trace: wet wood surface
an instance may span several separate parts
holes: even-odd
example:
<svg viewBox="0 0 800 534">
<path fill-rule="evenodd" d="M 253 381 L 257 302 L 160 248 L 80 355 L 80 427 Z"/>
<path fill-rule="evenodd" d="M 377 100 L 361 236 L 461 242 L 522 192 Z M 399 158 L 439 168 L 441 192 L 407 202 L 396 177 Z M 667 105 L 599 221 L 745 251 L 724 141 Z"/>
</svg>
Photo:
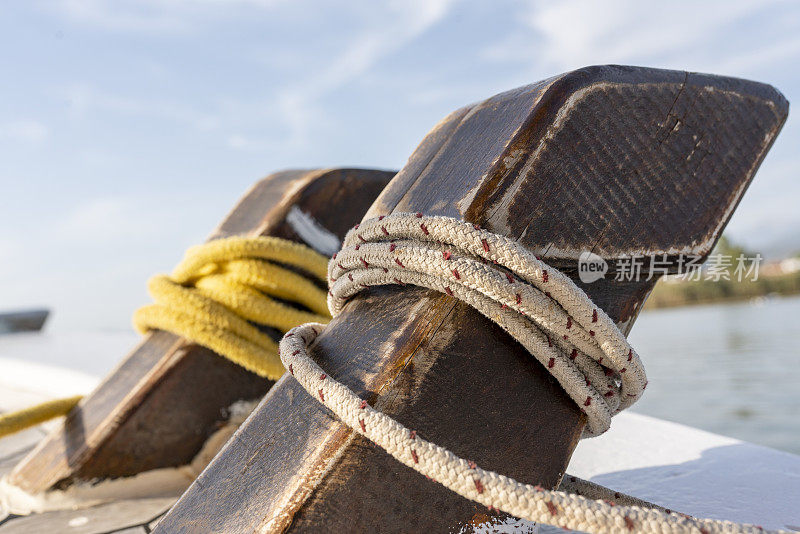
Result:
<svg viewBox="0 0 800 534">
<path fill-rule="evenodd" d="M 68 417 L 63 426 L 49 435 L 15 467 L 9 476 L 10 482 L 31 493 L 68 486 L 76 481 L 123 477 L 154 469 L 189 464 L 212 433 L 225 424 L 229 407 L 236 401 L 261 398 L 273 383 L 247 371 L 206 349 L 169 333 L 157 331 L 144 337 L 141 343 Z M 247 194 L 208 239 L 238 234 L 271 235 L 303 242 L 303 232 L 288 214 L 300 212 L 338 239 L 360 218 L 392 176 L 393 172 L 356 169 L 326 169 L 320 170 L 279 172 L 261 180 Z M 275 339 L 280 339 L 280 332 L 269 331 Z"/>
<path fill-rule="evenodd" d="M 707 256 L 785 120 L 789 105 L 771 86 L 731 78 L 631 67 L 606 66 L 581 69 L 505 93 L 452 113 L 434 128 L 371 208 L 368 216 L 407 211 L 454 216 L 516 239 L 576 280 L 579 253 L 589 250 L 609 260 L 629 255 L 666 255 L 674 271 L 679 253 Z M 318 339 L 311 353 L 326 372 L 422 436 L 482 465 L 526 483 L 557 486 L 584 426 L 584 416 L 538 363 L 505 333 L 473 309 L 447 296 L 416 287 L 371 288 L 354 298 Z M 155 532 L 456 532 L 493 515 L 486 509 L 460 497 L 402 465 L 337 421 L 290 377 L 281 378 L 253 414 L 160 524 Z M 636 282 L 615 281 L 613 271 L 603 280 L 581 286 L 627 333 L 658 277 Z"/>
</svg>

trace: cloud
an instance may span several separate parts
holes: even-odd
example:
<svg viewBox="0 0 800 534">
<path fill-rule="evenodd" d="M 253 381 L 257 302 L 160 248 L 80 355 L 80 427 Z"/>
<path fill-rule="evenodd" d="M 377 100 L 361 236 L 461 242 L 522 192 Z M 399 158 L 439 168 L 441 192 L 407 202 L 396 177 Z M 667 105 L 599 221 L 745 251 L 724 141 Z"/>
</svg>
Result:
<svg viewBox="0 0 800 534">
<path fill-rule="evenodd" d="M 607 2 L 594 2 L 590 0 L 578 0 L 563 2 L 546 2 L 537 0 L 530 3 L 520 18 L 524 27 L 484 49 L 483 58 L 498 61 L 515 61 L 522 57 L 531 57 L 543 69 L 566 70 L 586 65 L 601 63 L 656 64 L 663 66 L 686 66 L 687 58 L 713 68 L 713 62 L 720 59 L 708 57 L 720 52 L 720 44 L 729 40 L 729 32 L 723 31 L 735 23 L 745 22 L 755 13 L 767 7 L 767 3 L 753 0 L 732 0 L 724 2 L 638 2 L 630 0 L 611 0 Z"/>
<path fill-rule="evenodd" d="M 258 138 L 240 134 L 234 134 L 229 136 L 225 144 L 230 148 L 243 151 L 257 151 L 261 150 L 271 142 L 266 139 Z"/>
<path fill-rule="evenodd" d="M 73 208 L 67 213 L 56 227 L 55 234 L 61 241 L 96 245 L 115 239 L 137 237 L 142 238 L 155 233 L 152 225 L 147 224 L 148 217 L 141 217 L 141 209 L 137 210 L 129 201 L 123 198 L 109 198 L 91 199 Z"/>
<path fill-rule="evenodd" d="M 108 31 L 163 33 L 187 32 L 240 9 L 269 9 L 281 3 L 285 0 L 60 0 L 54 4 L 55 12 L 72 21 Z"/>
<path fill-rule="evenodd" d="M 720 72 L 745 72 L 771 64 L 782 62 L 789 60 L 796 64 L 796 59 L 800 52 L 800 38 L 793 35 L 774 43 L 766 43 L 760 48 L 743 53 L 737 54 L 724 60 L 719 62 L 717 67 Z"/>
<path fill-rule="evenodd" d="M 50 232 L 62 246 L 75 246 L 91 248 L 112 246 L 117 247 L 140 246 L 148 242 L 158 243 L 160 239 L 188 240 L 189 236 L 201 237 L 206 229 L 213 227 L 210 214 L 204 213 L 203 204 L 208 201 L 205 197 L 183 193 L 182 197 L 188 205 L 177 207 L 175 197 L 153 197 L 149 195 L 127 196 L 110 196 L 89 198 L 71 207 L 59 216 Z"/>
<path fill-rule="evenodd" d="M 205 111 L 200 111 L 195 108 L 175 101 L 115 94 L 102 91 L 87 83 L 75 83 L 57 90 L 59 95 L 67 100 L 71 117 L 80 119 L 95 111 L 108 112 L 136 117 L 145 116 L 163 118 L 189 125 L 198 130 L 209 130 L 215 128 L 218 123 L 218 118 L 212 113 Z"/>
<path fill-rule="evenodd" d="M 355 27 L 343 44 L 320 49 L 315 46 L 303 55 L 306 67 L 299 78 L 291 79 L 276 88 L 274 94 L 258 100 L 226 100 L 214 114 L 222 118 L 220 129 L 227 127 L 228 133 L 223 142 L 230 148 L 241 151 L 259 151 L 270 148 L 284 151 L 302 149 L 309 145 L 312 132 L 320 132 L 330 125 L 326 106 L 322 101 L 332 93 L 362 79 L 384 59 L 407 46 L 446 17 L 453 2 L 449 0 L 419 0 L 385 4 L 367 3 L 344 10 L 340 15 Z M 277 63 L 268 59 L 284 52 L 279 49 L 272 49 L 262 57 L 255 60 L 262 65 L 272 66 Z M 274 124 L 270 135 L 264 133 L 264 124 Z M 319 42 L 326 42 L 331 36 L 319 35 Z M 294 57 L 298 50 L 289 50 L 290 57 Z"/>
<path fill-rule="evenodd" d="M 50 131 L 48 127 L 42 123 L 34 120 L 27 119 L 4 123 L 0 123 L 0 139 L 29 143 L 40 143 L 46 140 L 50 136 Z"/>
<path fill-rule="evenodd" d="M 307 98 L 313 98 L 331 91 L 364 74 L 381 59 L 392 52 L 401 49 L 445 17 L 452 2 L 448 0 L 427 0 L 414 2 L 396 2 L 389 5 L 388 9 L 382 10 L 367 18 L 362 30 L 354 36 L 342 52 L 333 57 L 325 68 L 315 73 L 311 79 L 314 83 L 303 83 L 303 89 L 298 93 Z"/>
<path fill-rule="evenodd" d="M 311 10 L 301 31 L 315 34 L 317 41 L 310 43 L 295 43 L 290 40 L 275 41 L 255 55 L 252 51 L 243 56 L 256 65 L 249 67 L 258 76 L 269 76 L 270 82 L 256 98 L 250 94 L 218 97 L 225 92 L 217 91 L 199 107 L 169 96 L 124 95 L 97 87 L 97 83 L 75 83 L 60 91 L 67 100 L 72 118 L 78 119 L 99 111 L 123 115 L 159 117 L 182 123 L 200 132 L 217 132 L 219 143 L 236 151 L 293 150 L 307 148 L 312 133 L 329 127 L 324 99 L 332 93 L 362 79 L 384 59 L 405 47 L 446 17 L 453 2 L 449 0 L 394 1 L 386 3 L 358 2 L 335 7 L 290 4 L 279 6 L 284 0 L 148 0 L 111 2 L 99 0 L 59 0 L 56 12 L 70 20 L 105 30 L 122 31 L 185 32 L 207 23 L 209 28 L 219 27 L 219 19 L 240 20 L 251 16 L 254 10 L 270 12 L 269 26 L 281 26 L 283 19 L 293 19 L 305 11 Z M 346 28 L 347 32 L 329 31 L 331 23 Z M 274 62 L 269 58 L 290 56 L 294 61 Z M 295 69 L 298 61 L 303 61 L 304 69 Z"/>
<path fill-rule="evenodd" d="M 792 244 L 794 250 L 800 250 L 800 238 L 797 234 L 797 229 L 800 225 L 800 213 L 796 208 L 798 190 L 796 186 L 798 176 L 800 176 L 800 161 L 796 158 L 772 158 L 768 157 L 765 161 L 736 211 L 727 230 L 735 237 L 744 241 L 756 248 L 771 241 L 782 240 Z M 782 194 L 776 194 L 777 190 Z"/>
<path fill-rule="evenodd" d="M 7 280 L 11 279 L 12 274 L 18 263 L 23 256 L 24 248 L 16 237 L 12 235 L 0 235 L 0 280 Z"/>
<path fill-rule="evenodd" d="M 281 117 L 290 130 L 288 143 L 296 146 L 305 144 L 309 130 L 324 112 L 317 105 L 322 97 L 362 77 L 385 57 L 403 48 L 446 17 L 453 2 L 449 0 L 416 0 L 418 1 L 391 2 L 384 8 L 376 8 L 374 4 L 370 5 L 361 28 L 340 52 L 333 55 L 322 69 L 314 70 L 311 76 L 284 89 L 277 98 Z"/>
</svg>

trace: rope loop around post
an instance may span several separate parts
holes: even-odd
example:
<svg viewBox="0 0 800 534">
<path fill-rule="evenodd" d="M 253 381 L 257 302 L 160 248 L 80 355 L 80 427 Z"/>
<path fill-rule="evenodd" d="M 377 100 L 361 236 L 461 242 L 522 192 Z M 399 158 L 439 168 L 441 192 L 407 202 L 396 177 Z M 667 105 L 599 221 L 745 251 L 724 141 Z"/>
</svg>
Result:
<svg viewBox="0 0 800 534">
<path fill-rule="evenodd" d="M 409 284 L 433 289 L 464 301 L 506 330 L 548 369 L 587 416 L 589 436 L 605 432 L 612 416 L 639 399 L 648 383 L 640 359 L 612 320 L 566 276 L 544 263 L 516 242 L 449 217 L 427 217 L 421 214 L 396 214 L 363 222 L 347 234 L 343 249 L 330 260 L 328 271 L 329 286 L 328 303 L 332 316 L 338 315 L 349 298 L 372 285 Z M 467 499 L 523 519 L 596 534 L 640 532 L 649 533 L 764 533 L 760 526 L 696 518 L 654 507 L 622 505 L 532 486 L 482 468 L 433 443 L 374 408 L 328 374 L 308 355 L 308 350 L 325 326 L 311 323 L 290 330 L 279 344 L 281 361 L 303 388 L 356 432 L 366 437 L 399 461 Z"/>
<path fill-rule="evenodd" d="M 343 249 L 331 259 L 328 269 L 329 290 L 328 305 L 332 315 L 338 314 L 348 299 L 371 285 L 410 284 L 436 290 L 466 302 L 509 333 L 541 363 L 587 416 L 586 436 L 601 434 L 609 428 L 611 417 L 640 398 L 647 384 L 644 368 L 638 356 L 614 322 L 567 276 L 543 262 L 516 241 L 453 218 L 406 213 L 398 213 L 365 221 L 351 230 L 346 236 Z"/>
<path fill-rule="evenodd" d="M 321 324 L 310 323 L 291 330 L 280 342 L 280 353 L 283 364 L 308 394 L 329 409 L 345 424 L 383 449 L 398 461 L 465 498 L 481 504 L 492 510 L 499 510 L 522 519 L 595 534 L 627 534 L 634 532 L 657 534 L 673 533 L 712 534 L 721 533 L 770 534 L 759 526 L 707 519 L 698 519 L 657 508 L 618 505 L 602 500 L 594 500 L 571 493 L 550 490 L 522 483 L 498 473 L 482 469 L 474 462 L 459 457 L 448 450 L 426 440 L 419 434 L 372 407 L 366 400 L 361 399 L 347 387 L 330 376 L 308 355 L 308 349 L 325 327 Z M 775 533 L 791 534 L 782 530 Z"/>
</svg>

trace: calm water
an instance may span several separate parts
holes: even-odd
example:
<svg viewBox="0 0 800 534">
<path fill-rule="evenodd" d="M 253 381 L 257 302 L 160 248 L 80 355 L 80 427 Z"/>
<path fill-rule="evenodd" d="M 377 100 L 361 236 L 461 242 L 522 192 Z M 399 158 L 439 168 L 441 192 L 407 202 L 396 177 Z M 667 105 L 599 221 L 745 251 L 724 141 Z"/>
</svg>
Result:
<svg viewBox="0 0 800 534">
<path fill-rule="evenodd" d="M 629 338 L 646 365 L 649 381 L 645 395 L 631 410 L 795 453 L 800 454 L 800 297 L 768 299 L 760 303 L 742 303 L 674 309 L 642 313 Z"/>
</svg>

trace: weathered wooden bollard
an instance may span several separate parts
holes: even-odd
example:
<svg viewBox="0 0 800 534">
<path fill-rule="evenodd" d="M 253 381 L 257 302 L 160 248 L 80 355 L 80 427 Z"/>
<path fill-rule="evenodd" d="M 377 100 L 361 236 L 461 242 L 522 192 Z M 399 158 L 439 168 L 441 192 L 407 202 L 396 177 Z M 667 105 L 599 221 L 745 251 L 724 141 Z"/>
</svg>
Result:
<svg viewBox="0 0 800 534">
<path fill-rule="evenodd" d="M 787 101 L 770 86 L 737 79 L 642 68 L 607 66 L 581 69 L 499 95 L 452 113 L 434 128 L 370 209 L 368 217 L 399 211 L 452 216 L 515 239 L 553 266 L 570 275 L 627 333 L 660 273 L 649 279 L 615 280 L 613 272 L 590 285 L 578 282 L 577 265 L 580 253 L 590 251 L 609 261 L 626 256 L 655 256 L 675 272 L 681 254 L 707 256 L 787 116 Z M 523 482 L 556 488 L 584 427 L 585 417 L 543 368 L 501 329 L 466 305 L 450 297 L 421 288 L 393 286 L 367 289 L 351 300 L 312 346 L 312 355 L 325 371 L 381 410 L 428 439 L 482 466 Z M 456 532 L 464 526 L 485 520 L 494 513 L 462 498 L 404 466 L 336 420 L 290 376 L 284 374 L 237 433 L 158 526 L 155 532 Z"/>
<path fill-rule="evenodd" d="M 62 427 L 43 440 L 9 475 L 9 482 L 30 493 L 64 488 L 76 482 L 129 476 L 157 468 L 185 465 L 192 461 L 208 438 L 227 421 L 227 408 L 238 401 L 259 399 L 274 383 L 247 371 L 201 346 L 191 343 L 173 334 L 159 331 L 148 335 L 106 380 L 70 414 Z M 210 239 L 235 235 L 271 235 L 306 243 L 330 255 L 349 227 L 356 223 L 395 173 L 357 169 L 328 169 L 321 170 L 279 172 L 259 181 L 212 234 Z M 277 330 L 269 333 L 279 340 L 281 335 Z"/>
</svg>

